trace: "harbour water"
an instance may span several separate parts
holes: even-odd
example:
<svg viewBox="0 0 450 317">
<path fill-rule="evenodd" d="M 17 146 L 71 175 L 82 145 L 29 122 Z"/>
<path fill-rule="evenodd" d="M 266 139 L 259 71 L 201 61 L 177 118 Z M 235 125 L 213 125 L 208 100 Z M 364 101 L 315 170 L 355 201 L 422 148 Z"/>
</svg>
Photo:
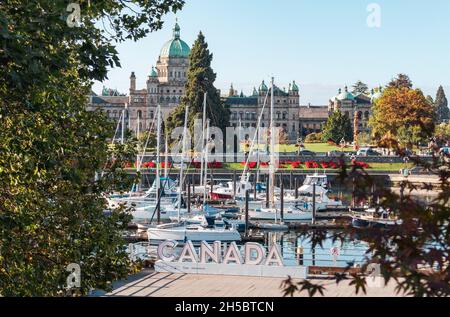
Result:
<svg viewBox="0 0 450 317">
<path fill-rule="evenodd" d="M 322 246 L 317 245 L 313 248 L 312 243 L 310 239 L 295 232 L 274 232 L 264 231 L 264 241 L 260 243 L 268 250 L 274 243 L 279 245 L 284 264 L 287 266 L 308 266 L 331 267 L 345 268 L 346 267 L 360 267 L 364 262 L 368 245 L 363 241 L 354 240 L 341 242 L 339 241 L 333 242 L 331 236 L 333 232 L 329 232 L 330 236 L 322 242 Z M 152 258 L 156 260 L 156 246 L 151 246 L 147 243 L 134 243 L 132 248 L 129 245 L 129 250 L 133 249 L 133 255 L 143 260 Z M 175 252 L 181 252 L 181 246 L 175 249 Z"/>
</svg>

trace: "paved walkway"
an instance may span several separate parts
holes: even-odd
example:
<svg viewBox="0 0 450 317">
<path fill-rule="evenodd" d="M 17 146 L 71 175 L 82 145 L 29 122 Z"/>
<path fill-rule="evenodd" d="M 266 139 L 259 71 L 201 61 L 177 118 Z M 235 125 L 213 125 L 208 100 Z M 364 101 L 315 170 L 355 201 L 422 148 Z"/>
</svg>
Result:
<svg viewBox="0 0 450 317">
<path fill-rule="evenodd" d="M 116 283 L 114 291 L 107 294 L 95 291 L 94 296 L 113 296 L 126 297 L 130 296 L 147 297 L 279 297 L 283 295 L 280 286 L 284 278 L 269 278 L 226 276 L 196 275 L 161 273 L 156 273 L 152 271 L 147 271 L 134 276 L 126 281 Z M 349 282 L 343 281 L 337 286 L 334 280 L 313 280 L 312 282 L 319 283 L 326 286 L 325 296 L 332 297 L 351 297 L 358 296 L 387 297 L 400 296 L 395 293 L 395 285 L 393 284 L 380 288 L 369 288 L 366 295 L 362 294 L 356 295 L 353 287 L 348 285 Z M 306 292 L 296 296 L 308 296 Z"/>
</svg>

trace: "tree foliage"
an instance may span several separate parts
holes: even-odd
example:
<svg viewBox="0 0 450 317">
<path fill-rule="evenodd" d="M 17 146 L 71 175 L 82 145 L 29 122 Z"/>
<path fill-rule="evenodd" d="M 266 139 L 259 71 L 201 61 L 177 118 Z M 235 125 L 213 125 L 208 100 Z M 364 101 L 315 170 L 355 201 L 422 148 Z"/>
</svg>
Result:
<svg viewBox="0 0 450 317">
<path fill-rule="evenodd" d="M 123 169 L 123 162 L 135 157 L 135 144 L 128 142 L 122 145 L 108 146 L 108 141 L 114 133 L 114 126 L 101 112 L 86 112 L 87 99 L 93 80 L 106 80 L 108 68 L 120 66 L 114 43 L 130 39 L 136 40 L 161 27 L 163 14 L 181 8 L 183 0 L 149 1 L 80 1 L 81 19 L 78 26 L 70 27 L 68 23 L 67 1 L 33 0 L 27 1 L 7 0 L 0 3 L 0 122 L 2 129 L 0 141 L 0 294 L 4 296 L 46 296 L 84 294 L 95 288 L 110 289 L 112 281 L 125 277 L 134 269 L 125 250 L 121 232 L 131 219 L 123 206 L 105 215 L 104 211 L 107 206 L 102 194 L 117 190 L 127 190 L 131 184 Z M 81 266 L 81 288 L 69 290 L 65 288 L 68 275 L 66 268 L 71 262 Z M 107 23 L 103 29 L 98 28 L 102 21 Z M 140 9 L 130 11 L 129 6 Z"/>
<path fill-rule="evenodd" d="M 393 88 L 402 89 L 400 88 L 408 89 L 412 89 L 413 85 L 413 84 L 410 78 L 405 74 L 398 74 L 396 78 L 392 79 L 390 83 L 387 86 L 387 88 Z"/>
<path fill-rule="evenodd" d="M 332 113 L 327 120 L 323 128 L 322 135 L 322 141 L 327 142 L 331 140 L 335 143 L 339 144 L 342 139 L 345 139 L 348 143 L 348 141 L 353 139 L 353 130 L 351 121 L 349 117 L 345 115 L 339 110 Z"/>
<path fill-rule="evenodd" d="M 434 133 L 434 107 L 428 102 L 423 94 L 420 90 L 416 90 L 405 88 L 389 88 L 384 91 L 382 96 L 376 101 L 373 110 L 373 115 L 370 120 L 372 131 L 374 138 L 380 140 L 388 134 L 394 138 L 398 137 L 399 128 L 404 128 L 413 129 L 410 127 L 419 127 L 420 131 L 419 136 L 421 141 L 425 141 Z"/>
<path fill-rule="evenodd" d="M 334 242 L 339 242 L 359 240 L 367 243 L 369 247 L 360 272 L 337 274 L 335 278 L 338 284 L 344 280 L 350 280 L 349 284 L 355 287 L 356 292 L 367 292 L 370 272 L 369 268 L 374 264 L 380 268 L 381 287 L 388 283 L 395 283 L 398 294 L 420 297 L 450 297 L 450 282 L 449 251 L 450 247 L 449 230 L 450 209 L 449 205 L 450 197 L 449 179 L 450 175 L 450 160 L 442 159 L 437 156 L 438 148 L 432 148 L 434 155 L 431 161 L 422 160 L 412 157 L 408 158 L 413 164 L 439 179 L 438 189 L 429 182 L 425 181 L 421 186 L 406 180 L 400 183 L 400 193 L 394 191 L 359 167 L 344 165 L 337 179 L 339 186 L 353 188 L 352 194 L 356 200 L 369 200 L 369 195 L 377 198 L 374 202 L 373 207 L 393 210 L 400 220 L 397 225 L 386 228 L 365 228 L 361 229 L 350 227 L 338 232 L 329 232 L 325 230 L 307 231 L 301 233 L 302 238 L 310 240 L 313 248 L 317 246 L 322 246 L 325 239 L 329 238 Z M 307 281 L 294 281 L 288 278 L 282 285 L 285 296 L 292 295 L 297 292 L 307 291 L 310 296 L 314 296 L 319 290 L 324 291 L 323 286 Z M 422 190 L 431 194 L 436 193 L 428 204 L 422 199 L 414 194 L 413 190 Z M 402 151 L 398 146 L 394 150 L 401 155 Z M 347 270 L 351 268 L 350 263 Z"/>
<path fill-rule="evenodd" d="M 353 88 L 352 92 L 354 95 L 363 94 L 367 94 L 369 93 L 369 89 L 367 85 L 368 84 L 363 83 L 363 82 L 359 80 L 351 87 Z"/>
<path fill-rule="evenodd" d="M 204 93 L 207 93 L 207 101 L 206 115 L 210 122 L 210 126 L 220 127 L 224 132 L 229 123 L 230 113 L 221 100 L 219 92 L 214 86 L 216 75 L 211 67 L 213 56 L 208 49 L 208 45 L 203 34 L 200 32 L 192 48 L 189 59 L 189 65 L 185 95 L 182 99 L 180 104 L 170 115 L 167 121 L 167 127 L 170 132 L 175 128 L 184 126 L 185 112 L 186 105 L 189 105 L 188 125 L 192 131 L 195 119 L 201 119 L 203 114 L 203 107 Z"/>
<path fill-rule="evenodd" d="M 437 123 L 447 122 L 450 118 L 450 111 L 448 107 L 448 101 L 445 94 L 444 90 L 442 86 L 439 86 L 435 100 L 436 115 L 436 119 Z"/>
</svg>

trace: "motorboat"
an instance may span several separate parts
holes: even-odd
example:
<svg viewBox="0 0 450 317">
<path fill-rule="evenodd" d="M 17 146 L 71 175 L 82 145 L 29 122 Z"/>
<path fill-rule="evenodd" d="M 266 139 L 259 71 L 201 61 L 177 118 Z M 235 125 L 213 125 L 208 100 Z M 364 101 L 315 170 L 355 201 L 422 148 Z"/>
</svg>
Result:
<svg viewBox="0 0 450 317">
<path fill-rule="evenodd" d="M 355 211 L 352 216 L 352 225 L 356 228 L 387 228 L 403 224 L 402 223 L 402 220 L 395 215 L 393 213 L 382 208 L 369 208 L 362 212 L 356 213 Z"/>
<path fill-rule="evenodd" d="M 284 208 L 283 213 L 283 221 L 287 222 L 302 221 L 308 221 L 312 219 L 312 212 L 302 208 L 299 206 L 297 207 L 292 207 Z M 277 208 L 259 208 L 261 209 L 249 210 L 249 218 L 252 220 L 268 220 L 272 221 L 274 220 L 281 219 L 281 209 Z"/>
<path fill-rule="evenodd" d="M 237 229 L 226 226 L 224 227 L 217 227 L 209 221 L 209 223 L 206 227 L 204 224 L 189 224 L 185 222 L 173 223 L 160 225 L 154 228 L 149 228 L 147 231 L 148 237 L 150 244 L 157 244 L 163 241 L 172 240 L 179 242 L 184 243 L 191 241 L 197 245 L 203 241 L 210 242 L 220 241 L 221 242 L 236 242 L 241 241 L 241 236 Z"/>
<path fill-rule="evenodd" d="M 302 185 L 298 190 L 299 194 L 302 195 L 312 195 L 313 191 L 313 185 L 316 185 L 316 191 L 328 193 L 330 189 L 327 175 L 325 174 L 313 173 L 315 174 L 306 175 L 306 177 Z"/>
</svg>

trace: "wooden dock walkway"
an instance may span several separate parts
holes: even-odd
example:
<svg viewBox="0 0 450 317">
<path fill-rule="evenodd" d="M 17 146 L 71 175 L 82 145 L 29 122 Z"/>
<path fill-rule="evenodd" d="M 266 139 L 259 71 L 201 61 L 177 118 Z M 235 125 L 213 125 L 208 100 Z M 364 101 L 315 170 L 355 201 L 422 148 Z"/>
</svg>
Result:
<svg viewBox="0 0 450 317">
<path fill-rule="evenodd" d="M 257 277 L 196 275 L 161 273 L 156 273 L 150 270 L 142 272 L 126 281 L 119 282 L 114 284 L 114 291 L 107 293 L 96 291 L 91 296 L 124 297 L 222 297 L 226 298 L 241 297 L 253 298 L 258 297 L 282 297 L 283 293 L 281 287 L 284 278 L 263 278 Z M 354 287 L 350 286 L 348 281 L 342 281 L 338 286 L 334 280 L 328 279 L 317 279 L 310 282 L 318 283 L 326 287 L 325 297 L 363 297 L 367 296 L 374 297 L 385 297 L 402 296 L 395 293 L 395 285 L 392 283 L 385 287 L 368 288 L 367 294 L 355 294 Z M 308 297 L 307 293 L 295 294 L 300 297 Z"/>
</svg>

